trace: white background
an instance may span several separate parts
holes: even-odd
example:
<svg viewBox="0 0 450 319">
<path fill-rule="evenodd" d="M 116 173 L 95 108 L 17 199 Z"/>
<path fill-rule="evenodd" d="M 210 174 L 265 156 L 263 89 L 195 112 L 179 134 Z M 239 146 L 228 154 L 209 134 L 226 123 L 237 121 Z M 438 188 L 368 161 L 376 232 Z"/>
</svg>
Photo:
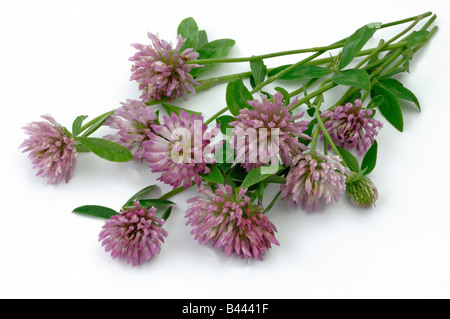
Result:
<svg viewBox="0 0 450 319">
<path fill-rule="evenodd" d="M 0 293 L 1 298 L 450 298 L 450 237 L 448 124 L 449 120 L 449 7 L 446 1 L 236 1 L 131 1 L 2 1 L 0 7 L 0 89 L 2 109 L 1 144 Z M 377 167 L 370 176 L 379 188 L 379 196 L 376 207 L 369 211 L 353 208 L 346 198 L 310 216 L 300 209 L 289 209 L 284 202 L 279 202 L 268 215 L 278 228 L 277 238 L 282 245 L 271 248 L 262 262 L 228 258 L 219 250 L 197 244 L 185 223 L 186 199 L 195 193 L 190 190 L 173 198 L 177 205 L 166 225 L 169 236 L 159 256 L 140 266 L 133 267 L 120 260 L 113 260 L 96 240 L 104 220 L 72 214 L 72 208 L 86 204 L 103 205 L 118 209 L 134 192 L 157 181 L 146 164 L 106 162 L 90 154 L 80 154 L 75 175 L 68 184 L 47 185 L 45 179 L 36 177 L 27 156 L 18 147 L 25 137 L 21 127 L 47 113 L 69 128 L 76 115 L 87 114 L 91 118 L 119 106 L 125 99 L 138 97 L 137 84 L 129 81 L 131 63 L 127 60 L 136 51 L 129 45 L 134 42 L 147 43 L 146 31 L 157 33 L 164 39 L 175 41 L 176 29 L 182 19 L 192 16 L 211 39 L 231 38 L 237 41 L 229 56 L 235 57 L 330 44 L 349 35 L 362 25 L 372 22 L 388 22 L 416 15 L 428 11 L 437 12 L 440 30 L 428 45 L 413 57 L 410 74 L 397 77 L 420 98 L 423 111 L 419 114 L 411 103 L 403 103 L 405 128 L 401 134 L 386 123 L 378 138 L 379 150 Z M 225 105 L 225 85 L 220 85 L 193 97 L 182 106 L 203 111 L 206 119 Z M 214 74 L 227 74 L 248 70 L 248 64 L 221 65 Z M 293 62 L 307 55 L 265 61 L 269 67 Z M 371 45 L 400 31 L 400 27 L 378 32 Z M 336 100 L 343 91 L 327 94 L 329 104 Z M 161 184 L 161 193 L 170 189 Z"/>
</svg>

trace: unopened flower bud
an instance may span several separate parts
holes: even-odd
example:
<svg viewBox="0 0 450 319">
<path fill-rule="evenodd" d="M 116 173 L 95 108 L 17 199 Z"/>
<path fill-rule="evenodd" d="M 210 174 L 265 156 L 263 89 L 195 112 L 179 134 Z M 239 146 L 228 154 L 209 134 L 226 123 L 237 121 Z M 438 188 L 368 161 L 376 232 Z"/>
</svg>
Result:
<svg viewBox="0 0 450 319">
<path fill-rule="evenodd" d="M 362 208 L 371 208 L 374 204 L 378 197 L 378 191 L 375 185 L 370 179 L 365 176 L 362 176 L 354 180 L 351 177 L 346 184 L 346 192 L 351 202 L 356 206 Z"/>
</svg>

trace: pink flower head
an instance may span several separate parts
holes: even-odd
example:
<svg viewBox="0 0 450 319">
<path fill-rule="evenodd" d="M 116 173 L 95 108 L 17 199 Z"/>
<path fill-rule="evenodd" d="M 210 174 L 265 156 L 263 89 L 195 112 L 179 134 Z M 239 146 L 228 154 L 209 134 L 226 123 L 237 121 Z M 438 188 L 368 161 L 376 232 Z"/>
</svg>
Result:
<svg viewBox="0 0 450 319">
<path fill-rule="evenodd" d="M 360 99 L 354 101 L 354 105 L 348 102 L 345 106 L 336 106 L 330 111 L 325 111 L 321 113 L 325 127 L 335 143 L 347 149 L 355 147 L 358 151 L 359 156 L 362 156 L 373 143 L 376 135 L 378 134 L 377 129 L 383 128 L 383 124 L 370 116 L 374 113 L 371 109 L 365 109 L 361 108 L 362 103 Z"/>
<path fill-rule="evenodd" d="M 298 156 L 286 177 L 286 183 L 281 185 L 282 199 L 287 198 L 290 206 L 296 206 L 301 205 L 303 209 L 309 212 L 320 210 L 321 206 L 320 202 L 322 197 L 329 206 L 334 201 L 338 201 L 345 190 L 346 175 L 350 174 L 350 171 L 340 163 L 340 158 L 337 156 L 324 155 L 321 151 L 317 150 L 312 154 Z"/>
<path fill-rule="evenodd" d="M 23 152 L 30 152 L 28 156 L 32 161 L 33 167 L 39 170 L 36 176 L 47 177 L 49 184 L 55 184 L 60 183 L 64 178 L 67 183 L 73 175 L 76 164 L 77 150 L 75 145 L 76 141 L 68 131 L 60 125 L 49 115 L 40 116 L 47 121 L 32 122 L 22 128 L 29 137 L 20 145 L 20 148 L 24 148 Z"/>
<path fill-rule="evenodd" d="M 186 211 L 187 224 L 192 226 L 191 233 L 195 235 L 195 239 L 201 244 L 212 243 L 213 247 L 221 247 L 225 254 L 229 257 L 234 253 L 242 258 L 252 258 L 261 260 L 266 251 L 271 248 L 271 244 L 280 245 L 275 237 L 276 228 L 262 212 L 263 208 L 261 206 L 252 204 L 249 197 L 245 195 L 246 189 L 241 189 L 235 193 L 229 185 L 218 185 L 214 194 L 210 189 L 201 186 L 197 191 L 209 197 L 195 196 L 187 201 L 193 205 Z"/>
<path fill-rule="evenodd" d="M 117 134 L 105 136 L 105 138 L 116 142 L 127 148 L 132 152 L 134 160 L 143 160 L 145 150 L 141 144 L 148 139 L 148 135 L 151 131 L 151 125 L 153 125 L 156 118 L 156 115 L 153 109 L 141 101 L 135 100 L 126 100 L 126 103 L 121 103 L 122 107 L 115 110 L 113 114 L 107 118 L 104 124 L 119 130 Z"/>
<path fill-rule="evenodd" d="M 194 85 L 200 85 L 194 79 L 190 73 L 191 70 L 201 65 L 195 64 L 189 64 L 184 62 L 195 60 L 200 55 L 189 48 L 180 53 L 184 40 L 181 36 L 178 36 L 178 43 L 176 47 L 172 49 L 172 44 L 160 39 L 155 35 L 149 32 L 148 36 L 152 41 L 154 45 L 132 44 L 133 47 L 138 50 L 129 60 L 135 62 L 131 70 L 132 74 L 130 80 L 135 80 L 139 82 L 139 89 L 143 91 L 142 98 L 144 103 L 150 100 L 159 100 L 164 97 L 168 97 L 170 102 L 181 95 L 187 101 L 188 91 L 195 93 Z"/>
<path fill-rule="evenodd" d="M 114 215 L 106 221 L 99 235 L 99 239 L 107 252 L 111 251 L 111 255 L 114 259 L 118 257 L 125 258 L 127 263 L 130 263 L 135 266 L 148 260 L 159 253 L 161 249 L 161 245 L 164 241 L 164 237 L 167 237 L 167 232 L 162 227 L 165 220 L 155 217 L 156 208 L 152 207 L 148 209 L 141 207 L 138 201 L 134 201 L 134 208 L 124 209 L 121 214 Z"/>
<path fill-rule="evenodd" d="M 283 163 L 289 166 L 292 162 L 292 158 L 302 153 L 307 148 L 304 144 L 299 142 L 299 138 L 308 139 L 311 138 L 302 132 L 307 129 L 308 121 L 301 120 L 297 121 L 303 116 L 303 112 L 295 115 L 291 115 L 290 110 L 297 103 L 297 98 L 287 106 L 283 105 L 282 94 L 278 91 L 273 97 L 273 102 L 270 102 L 264 94 L 261 93 L 262 103 L 256 99 L 248 102 L 252 109 L 246 108 L 240 111 L 240 114 L 235 117 L 239 120 L 229 123 L 233 128 L 232 135 L 235 136 L 234 146 L 237 150 L 236 160 L 248 171 L 260 166 L 268 164 L 268 159 L 279 154 Z M 245 150 L 240 144 L 239 140 L 245 143 Z M 251 132 L 256 132 L 252 137 Z"/>
<path fill-rule="evenodd" d="M 152 164 L 150 166 L 153 172 L 160 172 L 163 174 L 157 179 L 176 188 L 182 184 L 186 188 L 191 187 L 193 178 L 196 184 L 200 186 L 201 180 L 200 173 L 208 174 L 210 170 L 206 164 L 215 162 L 215 158 L 208 158 L 204 155 L 207 149 L 212 147 L 211 140 L 211 134 L 216 134 L 219 130 L 216 128 L 210 132 L 207 132 L 208 127 L 203 122 L 203 116 L 191 115 L 181 110 L 178 117 L 174 112 L 170 117 L 164 116 L 164 124 L 160 125 L 152 125 L 153 132 L 148 133 L 149 140 L 142 143 L 146 151 L 144 155 L 145 159 Z"/>
</svg>

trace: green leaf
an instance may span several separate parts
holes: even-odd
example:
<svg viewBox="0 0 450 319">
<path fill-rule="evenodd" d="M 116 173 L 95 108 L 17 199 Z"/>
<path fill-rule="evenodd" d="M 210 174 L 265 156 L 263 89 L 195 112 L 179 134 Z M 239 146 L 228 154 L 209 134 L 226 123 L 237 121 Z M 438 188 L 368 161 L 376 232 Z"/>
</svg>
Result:
<svg viewBox="0 0 450 319">
<path fill-rule="evenodd" d="M 385 117 L 388 122 L 392 124 L 395 128 L 401 132 L 403 131 L 403 118 L 401 109 L 398 101 L 394 94 L 392 93 L 381 84 L 376 82 L 373 87 L 373 91 L 375 96 L 379 95 L 383 96 L 383 101 L 378 108 L 383 116 Z"/>
<path fill-rule="evenodd" d="M 172 210 L 172 206 L 171 206 L 167 208 L 163 214 L 161 218 L 161 219 L 166 220 L 169 218 Z"/>
<path fill-rule="evenodd" d="M 349 64 L 352 63 L 351 62 L 361 50 L 368 41 L 374 34 L 380 26 L 380 24 L 377 23 L 373 24 L 366 25 L 360 28 L 353 33 L 346 41 L 343 47 L 340 58 L 338 66 L 339 70 L 341 70 Z"/>
<path fill-rule="evenodd" d="M 371 99 L 366 108 L 368 109 L 377 108 L 382 104 L 384 99 L 382 95 L 378 95 L 380 96 L 375 96 L 375 97 Z"/>
<path fill-rule="evenodd" d="M 230 81 L 227 86 L 226 91 L 226 99 L 227 105 L 230 111 L 234 115 L 238 115 L 241 109 L 247 108 L 251 108 L 247 101 L 253 100 L 253 96 L 243 83 L 242 79 L 237 79 L 239 80 Z"/>
<path fill-rule="evenodd" d="M 364 175 L 366 175 L 372 172 L 376 165 L 377 155 L 377 149 L 378 147 L 376 139 L 370 148 L 369 148 L 364 157 L 362 161 L 361 168 L 362 170 L 365 169 Z"/>
<path fill-rule="evenodd" d="M 235 165 L 230 172 L 229 171 L 228 177 L 234 180 L 240 181 L 241 182 L 244 180 L 247 175 L 247 171 L 240 165 Z"/>
<path fill-rule="evenodd" d="M 211 166 L 210 169 L 210 173 L 208 174 L 198 174 L 206 181 L 211 182 L 217 184 L 224 184 L 224 179 L 222 174 L 220 170 L 217 166 Z"/>
<path fill-rule="evenodd" d="M 382 85 L 392 93 L 399 99 L 401 99 L 409 101 L 414 103 L 417 107 L 420 112 L 421 110 L 420 104 L 417 98 L 409 89 L 405 88 L 401 82 L 395 79 L 390 78 L 392 79 L 388 79 L 381 81 Z"/>
<path fill-rule="evenodd" d="M 149 208 L 153 206 L 158 207 L 160 206 L 175 205 L 175 203 L 171 201 L 163 199 L 141 199 L 143 200 L 139 200 L 139 202 L 142 207 Z"/>
<path fill-rule="evenodd" d="M 395 69 L 382 75 L 377 77 L 378 80 L 381 80 L 389 78 L 398 74 L 407 71 L 403 68 L 402 68 L 398 67 L 400 68 L 395 68 Z"/>
<path fill-rule="evenodd" d="M 407 58 L 406 59 L 402 67 L 407 73 L 410 73 L 410 62 L 412 55 L 411 51 L 410 50 L 406 52 L 402 55 Z"/>
<path fill-rule="evenodd" d="M 177 30 L 177 34 L 182 36 L 185 40 L 185 41 L 180 50 L 182 53 L 185 49 L 190 48 L 196 49 L 198 44 L 199 32 L 197 24 L 195 20 L 191 17 L 184 19 L 179 25 Z"/>
<path fill-rule="evenodd" d="M 133 157 L 132 153 L 128 149 L 123 146 L 119 144 L 105 139 L 88 137 L 78 137 L 77 140 L 79 142 L 93 153 L 102 158 L 110 161 L 117 162 L 125 162 L 130 161 Z"/>
<path fill-rule="evenodd" d="M 128 206 L 132 204 L 136 198 L 137 199 L 139 197 L 143 196 L 143 195 L 148 193 L 157 187 L 155 186 L 157 185 L 151 185 L 142 189 L 136 193 L 131 197 L 130 197 L 124 205 L 124 206 Z"/>
<path fill-rule="evenodd" d="M 162 102 L 161 105 L 170 116 L 171 112 L 172 112 L 178 115 L 180 111 L 183 111 L 191 115 L 200 115 L 203 113 L 190 110 L 180 107 L 173 105 L 172 105 L 165 103 Z"/>
<path fill-rule="evenodd" d="M 74 209 L 73 212 L 76 213 L 98 217 L 108 219 L 115 215 L 119 214 L 119 213 L 112 209 L 107 207 L 95 205 L 84 205 L 86 206 L 81 206 Z"/>
<path fill-rule="evenodd" d="M 353 104 L 355 100 L 360 99 L 361 99 L 362 95 L 360 91 L 359 90 L 355 92 L 347 99 L 346 103 L 351 103 Z"/>
<path fill-rule="evenodd" d="M 232 116 L 228 115 L 224 115 L 222 116 L 221 116 L 216 119 L 217 124 L 221 125 L 220 126 L 221 132 L 226 135 L 226 129 L 232 129 L 233 127 L 229 125 L 229 123 L 236 120 L 236 118 Z"/>
<path fill-rule="evenodd" d="M 262 174 L 260 169 L 264 167 L 258 167 L 249 172 L 244 179 L 241 185 L 242 188 L 247 189 L 251 186 L 260 182 L 273 175 L 271 174 Z"/>
<path fill-rule="evenodd" d="M 89 116 L 85 115 L 79 115 L 74 121 L 72 125 L 72 135 L 76 137 L 79 133 L 82 125 L 82 122 Z"/>
<path fill-rule="evenodd" d="M 264 184 L 263 182 L 259 182 L 258 185 L 258 199 L 262 204 L 264 196 L 264 191 L 265 189 Z"/>
<path fill-rule="evenodd" d="M 308 125 L 306 130 L 303 133 L 308 136 L 312 136 L 312 134 L 313 130 L 317 123 L 317 119 L 314 118 Z M 306 145 L 307 147 L 311 141 L 311 139 L 307 139 L 299 138 L 299 142 Z"/>
<path fill-rule="evenodd" d="M 235 44 L 235 40 L 229 39 L 219 39 L 210 42 L 206 44 L 196 52 L 200 53 L 199 54 L 199 59 L 222 58 L 228 55 L 228 54 L 231 49 Z"/>
<path fill-rule="evenodd" d="M 205 30 L 200 30 L 198 33 L 198 41 L 196 49 L 195 47 L 195 51 L 196 51 L 202 47 L 209 42 L 208 41 L 207 35 Z"/>
<path fill-rule="evenodd" d="M 271 183 L 282 184 L 286 183 L 286 178 L 282 176 L 277 175 L 273 175 L 265 179 L 264 182 Z"/>
<path fill-rule="evenodd" d="M 283 96 L 283 100 L 285 105 L 289 105 L 290 103 L 290 96 L 288 91 L 281 87 L 275 87 L 274 89 L 278 92 L 280 92 Z"/>
<path fill-rule="evenodd" d="M 350 70 L 339 71 L 334 74 L 332 78 L 333 82 L 337 84 L 363 89 L 370 92 L 371 87 L 369 75 L 364 70 L 356 69 L 348 69 Z"/>
<path fill-rule="evenodd" d="M 338 146 L 336 146 L 344 161 L 347 165 L 351 171 L 356 172 L 360 171 L 359 170 L 359 165 L 357 160 L 354 155 L 350 153 L 350 152 L 343 148 Z"/>
<path fill-rule="evenodd" d="M 254 61 L 250 61 L 250 70 L 251 68 L 253 78 L 256 86 L 264 81 L 265 77 L 267 73 L 267 68 L 264 63 L 262 59 L 259 59 Z"/>
<path fill-rule="evenodd" d="M 215 158 L 217 163 L 227 164 L 226 166 L 229 164 L 233 164 L 227 162 L 232 162 L 235 158 L 231 159 L 235 153 L 231 146 L 229 142 L 225 140 L 221 147 L 217 149 L 214 155 Z"/>
<path fill-rule="evenodd" d="M 425 30 L 418 30 L 420 31 L 415 31 L 408 40 L 407 45 L 408 48 L 411 48 L 415 46 L 421 42 L 428 36 L 430 32 Z"/>
<path fill-rule="evenodd" d="M 226 57 L 231 49 L 235 44 L 235 40 L 229 39 L 218 39 L 205 44 L 200 48 L 196 51 L 199 53 L 199 59 L 204 59 L 221 58 Z M 205 72 L 216 65 L 212 63 L 210 64 L 206 64 L 202 67 L 196 68 L 190 72 L 193 77 L 196 77 Z"/>
<path fill-rule="evenodd" d="M 263 212 L 263 214 L 267 213 L 274 205 L 278 199 L 281 194 L 281 191 L 279 191 L 270 203 L 265 209 Z"/>
<path fill-rule="evenodd" d="M 312 65 L 301 65 L 281 76 L 279 79 L 286 80 L 291 80 L 308 79 L 319 78 L 330 74 L 333 72 L 331 69 L 323 67 Z M 292 65 L 286 65 L 275 68 L 269 72 L 268 76 L 270 77 L 275 75 Z"/>
</svg>

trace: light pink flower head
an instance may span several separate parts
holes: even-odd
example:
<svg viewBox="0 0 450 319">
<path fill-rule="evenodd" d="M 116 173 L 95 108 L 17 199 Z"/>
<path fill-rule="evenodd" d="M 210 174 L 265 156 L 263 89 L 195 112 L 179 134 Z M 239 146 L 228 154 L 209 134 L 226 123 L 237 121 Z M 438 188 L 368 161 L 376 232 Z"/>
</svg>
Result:
<svg viewBox="0 0 450 319">
<path fill-rule="evenodd" d="M 277 92 L 273 97 L 273 102 L 269 101 L 264 93 L 261 95 L 262 103 L 256 99 L 247 103 L 253 108 L 246 108 L 240 111 L 240 114 L 235 117 L 239 120 L 229 123 L 233 128 L 232 134 L 236 139 L 233 146 L 237 149 L 236 161 L 240 163 L 248 171 L 260 166 L 267 165 L 270 158 L 275 155 L 279 154 L 283 163 L 289 166 L 292 162 L 292 158 L 302 153 L 307 147 L 299 141 L 299 138 L 310 139 L 310 137 L 303 133 L 307 128 L 310 121 L 298 120 L 303 116 L 304 112 L 293 115 L 290 112 L 291 108 L 297 103 L 297 98 L 287 106 L 284 106 L 281 93 Z M 251 135 L 252 132 L 256 132 L 256 135 Z M 244 148 L 239 145 L 246 145 Z"/>
<path fill-rule="evenodd" d="M 179 116 L 172 112 L 171 117 L 164 116 L 164 124 L 160 125 L 152 125 L 152 131 L 148 134 L 149 140 L 142 143 L 146 151 L 144 155 L 145 160 L 151 163 L 150 167 L 153 172 L 159 172 L 163 174 L 157 179 L 176 188 L 182 184 L 186 188 L 192 186 L 192 179 L 199 186 L 201 182 L 200 173 L 209 174 L 210 170 L 207 164 L 214 164 L 216 159 L 206 157 L 206 150 L 212 146 L 211 141 L 211 134 L 217 134 L 218 128 L 208 131 L 208 127 L 203 122 L 203 117 L 200 115 L 190 115 L 184 111 L 180 111 Z"/>
<path fill-rule="evenodd" d="M 201 244 L 205 244 L 211 242 L 213 247 L 221 247 L 225 254 L 229 257 L 234 254 L 246 259 L 252 258 L 261 260 L 266 251 L 271 248 L 271 244 L 280 245 L 275 237 L 276 228 L 262 212 L 263 208 L 261 206 L 252 204 L 249 197 L 245 195 L 247 190 L 233 191 L 230 185 L 218 185 L 215 192 L 208 188 L 204 187 L 200 187 L 197 191 L 207 196 L 195 196 L 187 201 L 193 205 L 186 211 L 187 224 L 192 226 L 191 233 L 195 235 L 195 239 Z"/>
<path fill-rule="evenodd" d="M 349 150 L 355 146 L 358 151 L 359 156 L 362 156 L 373 143 L 376 135 L 378 134 L 377 129 L 383 128 L 383 124 L 371 117 L 374 112 L 370 109 L 365 109 L 361 108 L 362 103 L 360 99 L 354 101 L 354 104 L 348 103 L 343 106 L 336 106 L 330 111 L 325 111 L 321 113 L 322 118 L 324 122 L 325 127 L 336 144 Z"/>
<path fill-rule="evenodd" d="M 148 135 L 151 131 L 151 125 L 153 125 L 156 118 L 156 115 L 154 110 L 141 101 L 135 100 L 126 100 L 120 108 L 116 109 L 112 115 L 107 118 L 104 124 L 120 131 L 117 134 L 104 136 L 105 138 L 118 143 L 127 148 L 132 152 L 134 160 L 142 161 L 144 156 L 145 149 L 143 148 L 142 143 L 148 139 Z"/>
<path fill-rule="evenodd" d="M 132 69 L 132 75 L 130 79 L 139 82 L 139 88 L 143 93 L 141 97 L 145 103 L 150 100 L 159 100 L 167 96 L 170 102 L 181 95 L 187 101 L 188 92 L 196 93 L 194 86 L 199 85 L 194 79 L 190 73 L 191 70 L 201 65 L 195 64 L 189 64 L 184 62 L 197 59 L 198 53 L 189 48 L 180 53 L 184 40 L 181 36 L 178 36 L 178 45 L 173 49 L 172 44 L 160 39 L 155 35 L 149 32 L 148 36 L 152 41 L 153 45 L 132 44 L 133 47 L 138 50 L 129 60 L 134 62 Z"/>
<path fill-rule="evenodd" d="M 40 116 L 47 121 L 33 122 L 23 127 L 25 133 L 30 136 L 20 145 L 20 148 L 24 148 L 23 152 L 30 152 L 28 156 L 31 160 L 33 164 L 33 168 L 38 169 L 37 176 L 48 177 L 48 184 L 55 184 L 60 183 L 64 178 L 67 183 L 73 175 L 76 164 L 77 150 L 75 145 L 76 141 L 68 131 L 60 125 L 49 115 Z"/>
<path fill-rule="evenodd" d="M 286 183 L 281 185 L 282 199 L 287 198 L 290 206 L 297 206 L 301 205 L 303 209 L 309 212 L 320 210 L 322 197 L 329 206 L 334 201 L 338 201 L 344 192 L 345 188 L 346 176 L 351 173 L 347 168 L 342 165 L 339 156 L 324 155 L 318 150 L 311 154 L 298 156 L 291 167 L 289 172 L 286 177 Z"/>
<path fill-rule="evenodd" d="M 114 215 L 106 221 L 99 235 L 99 239 L 107 252 L 111 251 L 111 255 L 114 259 L 118 257 L 123 258 L 129 263 L 135 266 L 148 260 L 160 252 L 162 243 L 167 235 L 166 230 L 162 228 L 165 220 L 155 217 L 156 208 L 152 207 L 148 209 L 141 207 L 138 201 L 134 201 L 134 208 L 125 209 L 120 214 Z"/>
</svg>

